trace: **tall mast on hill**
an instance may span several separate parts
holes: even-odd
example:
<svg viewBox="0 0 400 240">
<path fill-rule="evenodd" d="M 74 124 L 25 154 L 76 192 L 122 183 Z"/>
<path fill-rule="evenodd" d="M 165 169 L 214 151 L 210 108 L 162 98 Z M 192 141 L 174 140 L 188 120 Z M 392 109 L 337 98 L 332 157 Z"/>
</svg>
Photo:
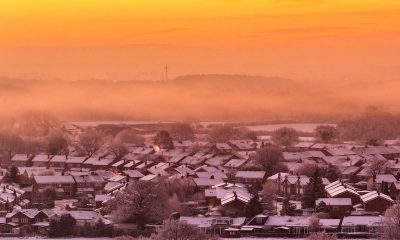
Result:
<svg viewBox="0 0 400 240">
<path fill-rule="evenodd" d="M 167 81 L 169 77 L 168 74 L 168 69 L 169 71 L 168 65 L 165 65 L 164 69 L 165 71 L 165 80 Z"/>
</svg>

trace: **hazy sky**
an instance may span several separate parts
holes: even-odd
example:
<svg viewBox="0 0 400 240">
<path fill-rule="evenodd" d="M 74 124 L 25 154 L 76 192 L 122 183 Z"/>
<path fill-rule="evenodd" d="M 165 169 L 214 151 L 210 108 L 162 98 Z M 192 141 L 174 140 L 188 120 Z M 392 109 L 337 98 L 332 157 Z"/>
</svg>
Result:
<svg viewBox="0 0 400 240">
<path fill-rule="evenodd" d="M 199 73 L 233 73 L 288 77 L 296 79 L 345 81 L 350 80 L 378 80 L 397 79 L 400 72 L 400 1 L 396 0 L 140 0 L 0 0 L 0 77 L 80 79 L 97 78 L 121 80 L 142 79 L 161 79 L 163 65 L 167 63 L 170 67 L 172 76 Z"/>
</svg>

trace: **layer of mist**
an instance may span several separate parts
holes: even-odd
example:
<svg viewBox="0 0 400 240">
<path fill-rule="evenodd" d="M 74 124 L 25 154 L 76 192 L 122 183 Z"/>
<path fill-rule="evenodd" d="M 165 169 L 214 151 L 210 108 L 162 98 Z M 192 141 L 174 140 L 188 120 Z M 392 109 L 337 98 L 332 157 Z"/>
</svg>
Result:
<svg viewBox="0 0 400 240">
<path fill-rule="evenodd" d="M 126 81 L 122 82 L 94 80 L 82 81 L 50 81 L 11 79 L 4 78 L 0 80 L 0 106 L 3 110 L 1 116 L 6 117 L 15 116 L 29 112 L 39 111 L 49 113 L 59 119 L 68 120 L 123 120 L 222 121 L 231 120 L 250 121 L 267 120 L 334 121 L 349 117 L 359 113 L 369 106 L 373 105 L 394 113 L 400 112 L 398 104 L 400 97 L 395 90 L 400 88 L 400 83 L 394 81 L 353 83 L 338 82 L 334 84 L 330 82 L 306 82 L 280 78 L 242 75 L 188 75 L 165 81 Z"/>
</svg>

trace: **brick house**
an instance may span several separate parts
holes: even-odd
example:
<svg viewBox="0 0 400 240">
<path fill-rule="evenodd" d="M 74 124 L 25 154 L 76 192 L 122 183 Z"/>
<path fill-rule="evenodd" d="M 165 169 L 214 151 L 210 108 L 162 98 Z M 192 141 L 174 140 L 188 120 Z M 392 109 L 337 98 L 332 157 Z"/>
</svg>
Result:
<svg viewBox="0 0 400 240">
<path fill-rule="evenodd" d="M 81 194 L 88 193 L 94 195 L 99 194 L 103 194 L 104 192 L 104 188 L 106 184 L 106 182 L 100 175 L 90 175 L 74 176 L 74 179 L 76 183 L 76 194 Z"/>
<path fill-rule="evenodd" d="M 387 208 L 388 208 L 394 204 L 394 201 L 387 195 L 376 191 L 372 191 L 372 192 L 365 194 L 361 196 L 362 206 L 364 207 L 365 211 L 377 212 L 381 213 L 381 214 L 385 212 Z"/>
<path fill-rule="evenodd" d="M 41 192 L 45 189 L 49 187 L 53 187 L 56 190 L 58 199 L 59 198 L 69 198 L 75 196 L 76 187 L 74 178 L 71 176 L 35 176 L 34 175 L 33 180 L 32 192 L 38 197 Z"/>
<path fill-rule="evenodd" d="M 340 218 L 340 219 L 346 216 L 350 215 L 352 208 L 353 208 L 351 199 L 349 198 L 320 198 L 316 200 L 316 206 L 318 206 L 323 201 L 326 205 L 328 210 L 328 214 L 333 218 Z"/>
</svg>

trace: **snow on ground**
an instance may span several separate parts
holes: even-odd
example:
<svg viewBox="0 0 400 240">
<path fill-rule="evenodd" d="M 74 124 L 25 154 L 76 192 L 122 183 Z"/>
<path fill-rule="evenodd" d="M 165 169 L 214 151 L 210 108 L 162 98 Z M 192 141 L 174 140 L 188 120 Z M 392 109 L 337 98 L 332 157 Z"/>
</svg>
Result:
<svg viewBox="0 0 400 240">
<path fill-rule="evenodd" d="M 0 237 L 1 240 L 5 239 L 10 240 L 31 240 L 50 239 L 52 238 L 35 237 L 4 237 Z M 82 238 L 76 237 L 78 238 L 55 238 L 58 240 L 111 240 L 111 238 L 101 238 L 103 237 L 97 238 Z"/>
<path fill-rule="evenodd" d="M 259 240 L 263 239 L 270 240 L 282 240 L 287 238 L 264 238 L 248 237 L 244 237 L 242 238 L 221 238 L 224 240 Z M 17 240 L 36 240 L 45 239 L 49 239 L 51 238 L 33 237 L 25 237 L 27 238 L 22 237 L 18 238 L 0 237 L 0 239 Z M 57 240 L 111 240 L 111 238 L 57 238 Z M 348 240 L 374 240 L 372 239 L 345 239 Z M 295 238 L 289 238 L 292 240 L 306 240 L 303 238 L 299 238 L 293 239 Z"/>
<path fill-rule="evenodd" d="M 272 238 L 274 237 L 268 238 L 260 238 L 252 237 L 254 238 L 250 237 L 245 237 L 241 238 L 221 238 L 224 240 L 259 240 L 263 239 L 268 240 L 281 240 L 285 239 L 296 240 L 307 240 L 304 238 Z M 370 238 L 368 239 L 364 239 L 359 238 L 355 239 L 345 239 L 348 240 L 375 240 Z"/>
</svg>

